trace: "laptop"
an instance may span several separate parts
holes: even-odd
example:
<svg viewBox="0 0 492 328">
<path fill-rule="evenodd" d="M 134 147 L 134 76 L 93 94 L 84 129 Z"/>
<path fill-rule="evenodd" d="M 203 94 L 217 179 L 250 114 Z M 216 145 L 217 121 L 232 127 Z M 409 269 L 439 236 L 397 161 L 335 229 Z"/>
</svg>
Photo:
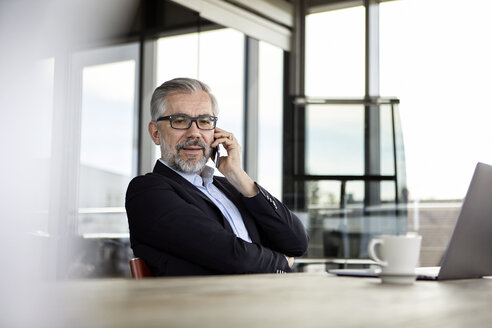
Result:
<svg viewBox="0 0 492 328">
<path fill-rule="evenodd" d="M 475 170 L 450 239 L 442 259 L 440 267 L 421 267 L 416 269 L 417 279 L 422 280 L 445 280 L 479 278 L 485 276 L 492 276 L 492 166 L 482 163 L 477 163 Z M 378 270 L 372 269 L 335 269 L 327 272 L 342 276 L 378 277 Z"/>
</svg>

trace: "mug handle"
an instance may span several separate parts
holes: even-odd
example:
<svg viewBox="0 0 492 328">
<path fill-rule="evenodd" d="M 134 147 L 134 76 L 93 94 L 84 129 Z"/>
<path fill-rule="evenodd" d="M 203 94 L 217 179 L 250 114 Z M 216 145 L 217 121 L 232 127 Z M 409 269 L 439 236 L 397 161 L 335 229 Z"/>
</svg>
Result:
<svg viewBox="0 0 492 328">
<path fill-rule="evenodd" d="M 387 262 L 380 259 L 376 253 L 375 249 L 376 245 L 381 244 L 381 245 L 384 244 L 384 240 L 375 238 L 371 240 L 368 246 L 368 249 L 369 257 L 373 260 L 379 265 L 383 266 L 384 267 L 388 265 L 388 263 Z"/>
</svg>

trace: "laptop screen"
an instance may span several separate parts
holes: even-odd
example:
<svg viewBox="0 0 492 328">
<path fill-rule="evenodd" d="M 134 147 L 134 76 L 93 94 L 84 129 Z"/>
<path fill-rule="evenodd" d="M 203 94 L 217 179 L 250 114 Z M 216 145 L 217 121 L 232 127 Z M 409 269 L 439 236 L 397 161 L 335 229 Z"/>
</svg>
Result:
<svg viewBox="0 0 492 328">
<path fill-rule="evenodd" d="M 452 234 L 442 260 L 438 280 L 454 279 L 475 278 L 492 275 L 492 166 L 482 163 L 478 163 L 476 167 Z"/>
</svg>

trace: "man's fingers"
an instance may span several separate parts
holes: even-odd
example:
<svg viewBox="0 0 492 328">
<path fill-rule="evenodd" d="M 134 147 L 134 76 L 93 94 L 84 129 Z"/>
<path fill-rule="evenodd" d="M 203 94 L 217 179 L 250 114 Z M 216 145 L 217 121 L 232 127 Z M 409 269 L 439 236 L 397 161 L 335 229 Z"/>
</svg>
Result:
<svg viewBox="0 0 492 328">
<path fill-rule="evenodd" d="M 216 140 L 212 143 L 212 147 L 216 147 L 220 144 L 223 144 L 225 148 L 226 148 L 235 144 L 233 143 L 237 143 L 237 141 L 232 133 L 216 128 L 216 131 L 214 136 Z"/>
</svg>

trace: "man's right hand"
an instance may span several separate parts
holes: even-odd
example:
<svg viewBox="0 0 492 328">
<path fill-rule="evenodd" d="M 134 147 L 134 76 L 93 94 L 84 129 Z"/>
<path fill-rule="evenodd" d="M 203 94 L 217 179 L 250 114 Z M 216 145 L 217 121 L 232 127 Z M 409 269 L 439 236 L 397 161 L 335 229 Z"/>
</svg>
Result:
<svg viewBox="0 0 492 328">
<path fill-rule="evenodd" d="M 219 128 L 215 128 L 214 142 L 209 146 L 213 148 L 218 147 L 221 143 L 228 155 L 220 157 L 220 163 L 218 167 L 219 170 L 234 187 L 245 197 L 252 197 L 258 194 L 259 191 L 254 182 L 242 168 L 241 165 L 241 147 L 233 134 L 224 130 Z"/>
</svg>

